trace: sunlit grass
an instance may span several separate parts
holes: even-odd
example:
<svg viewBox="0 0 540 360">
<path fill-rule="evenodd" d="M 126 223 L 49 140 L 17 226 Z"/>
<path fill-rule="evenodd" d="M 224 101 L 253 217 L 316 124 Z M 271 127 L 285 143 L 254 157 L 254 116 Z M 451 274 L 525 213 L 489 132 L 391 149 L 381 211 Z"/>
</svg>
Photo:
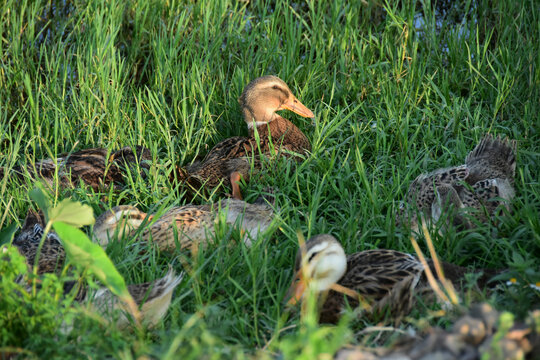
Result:
<svg viewBox="0 0 540 360">
<path fill-rule="evenodd" d="M 293 274 L 297 229 L 307 237 L 328 231 L 337 237 L 348 253 L 380 247 L 414 252 L 407 235 L 395 230 L 393 213 L 411 181 L 422 172 L 461 163 L 486 131 L 518 140 L 516 192 L 512 213 L 493 224 L 468 233 L 431 234 L 441 260 L 483 268 L 510 268 L 521 281 L 539 281 L 540 225 L 540 139 L 539 6 L 536 2 L 494 1 L 462 2 L 470 15 L 459 21 L 441 20 L 429 1 L 415 2 L 345 1 L 267 2 L 193 1 L 52 1 L 7 0 L 0 10 L 0 167 L 9 168 L 78 149 L 105 147 L 110 150 L 137 144 L 150 148 L 154 161 L 146 179 L 134 173 L 121 193 L 95 194 L 84 188 L 53 190 L 53 206 L 68 196 L 91 206 L 97 215 L 117 204 L 131 204 L 151 212 L 186 203 L 185 190 L 169 180 L 174 165 L 189 164 L 225 137 L 247 134 L 237 100 L 244 86 L 257 75 L 274 74 L 286 81 L 299 99 L 317 115 L 312 122 L 287 112 L 283 114 L 306 132 L 314 151 L 301 165 L 281 160 L 263 169 L 242 191 L 250 202 L 267 186 L 275 187 L 279 230 L 248 249 L 240 244 L 238 234 L 226 232 L 216 243 L 199 251 L 196 257 L 162 254 L 152 247 L 142 254 L 139 247 L 113 246 L 107 251 L 128 284 L 152 280 L 161 275 L 171 261 L 179 272 L 188 261 L 193 271 L 178 288 L 164 323 L 142 334 L 108 329 L 93 321 L 83 321 L 71 336 L 60 335 L 47 354 L 70 357 L 109 356 L 128 358 L 146 354 L 164 358 L 237 357 L 281 352 L 293 357 L 303 345 L 317 344 L 301 353 L 308 358 L 321 351 L 321 339 L 327 339 L 332 350 L 344 342 L 362 341 L 354 336 L 328 337 L 326 331 L 300 324 L 298 313 L 284 314 L 283 297 Z M 27 194 L 33 182 L 16 182 L 0 179 L 0 227 L 22 222 L 31 201 Z M 522 314 L 539 303 L 538 295 L 528 289 L 514 289 L 491 299 L 495 305 Z M 22 342 L 31 354 L 42 354 L 49 343 L 41 341 L 38 330 Z M 358 333 L 363 323 L 341 323 L 338 334 Z M 195 204 L 218 200 L 219 194 L 195 196 Z M 419 29 L 415 14 L 423 14 L 424 24 Z M 80 347 L 73 345 L 82 336 Z"/>
</svg>

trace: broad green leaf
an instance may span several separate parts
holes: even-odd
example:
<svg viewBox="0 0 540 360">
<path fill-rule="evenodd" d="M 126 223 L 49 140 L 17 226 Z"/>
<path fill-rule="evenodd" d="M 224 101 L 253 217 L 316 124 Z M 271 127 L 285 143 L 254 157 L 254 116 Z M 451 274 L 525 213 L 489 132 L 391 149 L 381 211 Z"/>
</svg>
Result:
<svg viewBox="0 0 540 360">
<path fill-rule="evenodd" d="M 29 192 L 29 195 L 32 200 L 37 203 L 38 207 L 42 210 L 45 215 L 45 218 L 47 222 L 49 218 L 48 210 L 50 209 L 51 205 L 49 198 L 47 196 L 42 184 L 38 182 L 34 188 Z"/>
<path fill-rule="evenodd" d="M 61 221 L 53 222 L 53 227 L 60 238 L 67 254 L 72 264 L 82 267 L 87 268 L 115 294 L 118 296 L 129 296 L 123 277 L 119 274 L 114 265 L 100 246 L 90 240 L 85 233 L 80 230 Z"/>
<path fill-rule="evenodd" d="M 49 215 L 50 221 L 54 222 L 59 221 L 66 223 L 73 226 L 79 227 L 93 224 L 95 221 L 93 214 L 93 210 L 90 206 L 81 204 L 80 202 L 76 202 L 69 199 L 64 199 L 55 207 L 49 211 Z"/>
<path fill-rule="evenodd" d="M 127 303 L 133 316 L 138 320 L 140 316 L 136 304 L 127 289 L 124 279 L 118 272 L 114 265 L 105 252 L 100 246 L 94 243 L 80 230 L 66 223 L 59 221 L 53 222 L 53 227 L 60 239 L 68 257 L 73 264 L 87 269 L 92 273 L 114 294 Z"/>
<path fill-rule="evenodd" d="M 17 228 L 16 224 L 14 223 L 7 227 L 6 227 L 0 231 L 0 246 L 6 244 L 10 243 Z"/>
</svg>

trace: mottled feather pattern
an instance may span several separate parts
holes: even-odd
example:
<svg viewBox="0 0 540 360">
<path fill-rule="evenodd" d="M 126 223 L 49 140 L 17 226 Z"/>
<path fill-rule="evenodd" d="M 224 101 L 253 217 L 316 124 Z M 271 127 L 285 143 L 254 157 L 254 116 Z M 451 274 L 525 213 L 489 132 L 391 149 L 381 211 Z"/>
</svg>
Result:
<svg viewBox="0 0 540 360">
<path fill-rule="evenodd" d="M 129 292 L 135 302 L 140 308 L 143 322 L 150 326 L 155 326 L 164 316 L 170 305 L 173 291 L 183 279 L 183 273 L 176 276 L 172 267 L 169 267 L 169 271 L 164 277 L 157 280 L 139 284 L 132 284 L 127 286 Z M 106 288 L 102 288 L 96 291 L 90 299 L 88 296 L 88 292 L 85 287 L 77 296 L 79 301 L 90 301 L 93 308 L 103 315 L 108 316 L 113 311 L 124 308 L 122 302 Z M 116 323 L 117 326 L 122 327 L 127 326 L 129 322 L 126 314 L 121 313 Z"/>
<path fill-rule="evenodd" d="M 251 166 L 244 165 L 254 163 L 254 171 L 260 168 L 259 154 L 270 156 L 283 155 L 288 156 L 288 152 L 298 153 L 304 156 L 311 148 L 309 141 L 299 128 L 284 118 L 276 114 L 276 111 L 287 109 L 292 110 L 303 116 L 313 116 L 313 113 L 298 101 L 284 82 L 275 76 L 264 76 L 251 81 L 245 88 L 239 99 L 240 106 L 244 115 L 244 119 L 249 129 L 249 137 L 236 136 L 224 140 L 214 146 L 202 161 L 179 169 L 176 174 L 176 178 L 185 183 L 197 191 L 202 187 L 207 188 L 216 188 L 223 180 L 230 185 L 232 174 L 237 178 L 237 173 L 246 181 L 250 174 Z M 250 159 L 249 161 L 235 162 L 230 160 L 240 158 Z M 296 159 L 301 161 L 301 156 Z M 252 127 L 256 126 L 256 130 Z"/>
<path fill-rule="evenodd" d="M 249 155 L 253 152 L 253 148 L 249 138 L 238 136 L 234 137 L 228 138 L 220 142 L 214 146 L 202 161 L 202 163 L 206 163 L 211 162 L 218 160 L 222 160 L 234 158 L 244 157 Z"/>
<path fill-rule="evenodd" d="M 259 232 L 263 232 L 269 227 L 274 215 L 274 211 L 272 207 L 262 201 L 254 204 L 250 204 L 240 200 L 227 199 L 211 205 L 187 205 L 179 207 L 173 207 L 148 224 L 140 232 L 140 238 L 144 241 L 152 241 L 163 251 L 175 251 L 178 246 L 180 250 L 189 248 L 193 245 L 203 245 L 215 236 L 215 227 L 220 211 L 226 212 L 226 222 L 230 225 L 238 224 L 244 231 L 244 242 L 250 246 L 250 237 L 255 238 Z M 148 215 L 131 206 L 127 207 L 116 207 L 98 217 L 94 226 L 94 234 L 102 245 L 107 244 L 108 240 L 104 236 L 111 236 L 116 231 L 118 226 L 124 226 L 119 214 L 129 209 L 128 222 L 136 217 L 144 219 Z M 132 226 L 129 230 L 128 237 L 135 237 L 139 227 L 143 221 L 131 221 Z"/>
<path fill-rule="evenodd" d="M 174 288 L 181 282 L 183 275 L 175 276 L 173 268 L 169 266 L 169 270 L 166 276 L 157 280 L 139 284 L 128 285 L 128 290 L 137 304 L 142 306 L 141 311 L 143 320 L 150 325 L 155 325 L 165 314 L 169 306 Z M 43 235 L 44 218 L 42 213 L 37 213 L 30 209 L 20 232 L 13 240 L 13 244 L 25 258 L 29 267 L 33 267 L 39 244 Z M 55 272 L 59 274 L 65 262 L 65 251 L 57 234 L 51 231 L 47 233 L 40 253 L 37 273 L 42 274 Z M 79 287 L 79 281 L 67 281 L 64 285 L 64 293 L 66 294 L 72 291 L 74 287 L 78 288 L 75 301 L 91 301 L 93 306 L 100 312 L 104 314 L 113 309 L 121 308 L 121 301 L 106 288 L 99 289 L 92 298 L 88 300 L 88 289 L 86 285 Z M 128 324 L 127 318 L 123 314 L 116 325 L 123 326 Z M 134 209 L 127 206 L 119 206 L 122 210 Z M 136 213 L 131 216 L 138 217 Z"/>
<path fill-rule="evenodd" d="M 148 169 L 149 166 L 147 162 L 151 160 L 151 155 L 148 149 L 141 146 L 135 146 L 135 153 L 131 147 L 126 147 L 119 150 L 108 155 L 107 149 L 98 148 L 81 150 L 73 153 L 63 154 L 56 159 L 45 159 L 33 164 L 27 165 L 25 169 L 16 166 L 11 172 L 20 178 L 24 178 L 28 172 L 33 179 L 43 179 L 52 186 L 55 182 L 55 174 L 58 173 L 58 180 L 61 187 L 70 187 L 77 186 L 80 181 L 90 186 L 96 191 L 103 187 L 107 187 L 111 185 L 123 185 L 125 181 L 124 175 L 128 166 L 134 172 L 140 172 L 136 169 Z"/>
<path fill-rule="evenodd" d="M 517 144 L 515 140 L 504 139 L 500 136 L 494 137 L 490 134 L 486 134 L 477 146 L 466 157 L 465 163 L 470 170 L 470 175 L 468 181 L 470 185 L 482 180 L 497 178 L 513 180 L 515 175 L 516 162 L 515 155 Z"/>
<path fill-rule="evenodd" d="M 339 280 L 338 284 L 351 289 L 358 293 L 373 306 L 375 312 L 388 311 L 397 317 L 401 311 L 393 304 L 398 303 L 398 307 L 408 309 L 412 308 L 412 295 L 415 287 L 423 271 L 423 265 L 412 255 L 397 251 L 380 249 L 364 251 L 347 256 L 347 273 Z M 330 290 L 325 302 L 322 306 L 320 322 L 336 323 L 346 302 L 353 308 L 358 306 L 358 301 L 348 297 L 346 301 L 343 294 Z M 403 297 L 395 298 L 398 285 L 403 284 L 403 280 L 412 285 L 398 291 Z"/>
<path fill-rule="evenodd" d="M 254 130 L 250 129 L 251 144 L 255 150 L 259 146 L 262 153 L 270 155 L 271 143 L 276 151 L 280 149 L 304 155 L 311 150 L 311 144 L 305 135 L 298 127 L 288 120 L 278 115 L 274 120 L 266 124 L 258 126 L 257 130 L 260 141 L 259 145 L 256 143 Z"/>
<path fill-rule="evenodd" d="M 428 174 L 423 174 L 417 177 L 411 184 L 408 191 L 406 206 L 397 212 L 398 224 L 409 222 L 413 231 L 418 231 L 419 223 L 417 213 L 437 220 L 445 214 L 456 218 L 453 220 L 445 220 L 450 224 L 467 228 L 471 228 L 473 223 L 465 218 L 472 215 L 477 221 L 485 222 L 493 215 L 501 204 L 509 208 L 509 203 L 515 195 L 513 186 L 516 164 L 515 160 L 516 142 L 486 134 L 476 147 L 467 155 L 464 165 L 436 170 Z M 454 188 L 454 192 L 448 191 L 447 186 Z M 472 213 L 466 209 L 474 209 Z M 431 208 L 431 213 L 425 211 Z"/>
<path fill-rule="evenodd" d="M 435 190 L 438 186 L 445 185 L 453 186 L 466 179 L 469 174 L 469 171 L 465 165 L 455 167 L 451 167 L 442 169 L 438 169 L 430 173 L 419 175 L 412 183 L 409 188 L 407 195 L 408 202 L 411 204 L 415 203 L 417 208 L 420 210 L 431 204 L 435 199 Z"/>
<path fill-rule="evenodd" d="M 232 172 L 238 172 L 246 181 L 250 178 L 251 166 L 251 162 L 250 158 L 244 157 L 239 158 L 221 159 L 201 162 L 184 169 L 185 174 L 182 178 L 196 190 L 203 188 L 204 189 L 212 189 L 220 185 L 221 181 L 227 181 Z M 259 161 L 254 161 L 254 167 L 258 169 Z"/>
<path fill-rule="evenodd" d="M 302 264 L 302 256 L 310 256 L 306 260 L 304 274 L 316 274 L 308 281 L 316 281 L 315 285 L 323 283 L 325 278 L 331 279 L 341 286 L 358 293 L 363 301 L 371 306 L 370 311 L 362 311 L 363 316 L 374 317 L 387 314 L 396 319 L 410 312 L 416 302 L 416 295 L 426 296 L 426 300 L 434 300 L 431 287 L 427 280 L 424 267 L 417 257 L 409 254 L 393 250 L 381 249 L 363 251 L 346 256 L 344 254 L 336 257 L 337 249 L 342 247 L 332 235 L 322 234 L 313 237 L 306 243 L 304 251 L 299 251 L 296 260 L 296 268 L 297 274 Z M 335 290 L 327 290 L 332 286 L 326 285 L 318 290 L 323 292 L 320 313 L 320 321 L 334 323 L 338 321 L 344 308 L 347 304 L 354 308 L 360 305 L 358 300 Z M 459 292 L 466 273 L 474 272 L 484 272 L 477 282 L 484 288 L 486 282 L 500 271 L 494 270 L 481 270 L 469 269 L 441 261 L 442 269 L 447 279 L 451 281 Z M 346 269 L 343 275 L 336 275 L 338 270 L 341 266 L 342 262 L 346 262 Z M 427 263 L 434 275 L 437 271 L 432 261 L 427 258 Z M 298 283 L 293 280 L 292 290 Z M 324 272 L 320 267 L 324 265 Z"/>
<path fill-rule="evenodd" d="M 259 154 L 271 155 L 271 148 L 280 153 L 284 150 L 304 155 L 310 150 L 311 146 L 306 136 L 290 121 L 278 116 L 276 119 L 267 124 L 257 127 L 259 138 L 258 142 L 254 136 L 254 131 L 250 129 L 250 137 L 235 137 L 224 140 L 216 145 L 201 162 L 183 168 L 185 175 L 179 176 L 197 189 L 204 187 L 214 188 L 218 186 L 223 179 L 227 180 L 233 171 L 239 172 L 246 181 L 249 180 L 252 161 L 256 170 L 260 167 Z"/>
<path fill-rule="evenodd" d="M 175 288 L 181 281 L 183 277 L 183 273 L 176 277 L 171 267 L 168 273 L 162 278 L 144 283 L 140 284 L 134 284 L 128 285 L 128 290 L 131 295 L 135 301 L 138 305 L 142 304 L 144 301 L 149 302 L 169 291 Z"/>
<path fill-rule="evenodd" d="M 185 249 L 190 247 L 194 241 L 198 242 L 209 237 L 213 236 L 213 216 L 208 205 L 199 207 L 192 205 L 175 207 L 168 211 L 152 224 L 144 229 L 141 234 L 142 239 L 151 239 L 162 251 L 173 251 L 176 249 L 175 234 L 177 233 L 180 249 Z"/>
<path fill-rule="evenodd" d="M 33 268 L 40 242 L 43 236 L 44 228 L 44 221 L 43 214 L 34 211 L 30 209 L 21 230 L 14 239 L 12 243 L 25 258 L 29 268 Z M 55 272 L 59 273 L 61 271 L 65 261 L 65 251 L 56 233 L 52 232 L 48 232 L 42 246 L 38 262 L 38 268 L 37 273 L 39 274 Z"/>
</svg>

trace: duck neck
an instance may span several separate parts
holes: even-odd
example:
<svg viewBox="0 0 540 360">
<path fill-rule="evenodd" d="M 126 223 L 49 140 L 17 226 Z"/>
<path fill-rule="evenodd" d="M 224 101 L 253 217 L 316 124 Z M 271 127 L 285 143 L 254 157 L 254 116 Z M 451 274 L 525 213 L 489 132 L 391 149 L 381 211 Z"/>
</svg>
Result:
<svg viewBox="0 0 540 360">
<path fill-rule="evenodd" d="M 258 134 L 261 139 L 267 139 L 271 137 L 275 145 L 284 144 L 289 148 L 289 150 L 301 153 L 306 150 L 310 150 L 311 148 L 309 141 L 307 138 L 298 127 L 288 120 L 276 114 L 275 117 L 270 122 L 255 123 Z M 248 126 L 249 133 L 249 137 L 253 139 L 255 132 L 254 126 L 252 122 L 252 126 Z"/>
<path fill-rule="evenodd" d="M 250 131 L 250 133 L 255 125 L 257 127 L 265 125 L 273 120 L 277 117 L 280 117 L 276 113 L 272 111 L 268 111 L 265 109 L 254 109 L 246 105 L 243 109 L 243 113 L 245 121 Z"/>
</svg>

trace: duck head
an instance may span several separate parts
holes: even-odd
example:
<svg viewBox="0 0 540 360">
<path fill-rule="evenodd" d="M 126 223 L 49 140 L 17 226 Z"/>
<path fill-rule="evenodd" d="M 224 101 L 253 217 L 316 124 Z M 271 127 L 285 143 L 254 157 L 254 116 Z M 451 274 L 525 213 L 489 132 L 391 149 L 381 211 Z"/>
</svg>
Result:
<svg viewBox="0 0 540 360">
<path fill-rule="evenodd" d="M 347 259 L 344 251 L 341 245 L 332 235 L 322 234 L 310 238 L 299 251 L 296 258 L 295 275 L 287 294 L 288 304 L 293 305 L 300 300 L 308 287 L 317 293 L 329 290 L 337 283 L 346 272 L 347 264 Z"/>
<path fill-rule="evenodd" d="M 94 237 L 103 248 L 108 244 L 110 238 L 116 233 L 118 234 L 118 238 L 121 238 L 132 230 L 137 229 L 148 216 L 148 221 L 150 221 L 152 217 L 133 206 L 125 205 L 121 205 L 112 208 L 98 217 L 94 225 L 93 232 Z"/>
<path fill-rule="evenodd" d="M 285 82 L 279 78 L 275 76 L 268 75 L 254 79 L 245 88 L 239 99 L 239 102 L 243 112 L 248 128 L 265 124 L 273 120 L 277 117 L 276 111 L 287 109 L 292 111 L 303 117 L 314 117 L 313 112 L 301 103 L 293 94 Z"/>
</svg>

